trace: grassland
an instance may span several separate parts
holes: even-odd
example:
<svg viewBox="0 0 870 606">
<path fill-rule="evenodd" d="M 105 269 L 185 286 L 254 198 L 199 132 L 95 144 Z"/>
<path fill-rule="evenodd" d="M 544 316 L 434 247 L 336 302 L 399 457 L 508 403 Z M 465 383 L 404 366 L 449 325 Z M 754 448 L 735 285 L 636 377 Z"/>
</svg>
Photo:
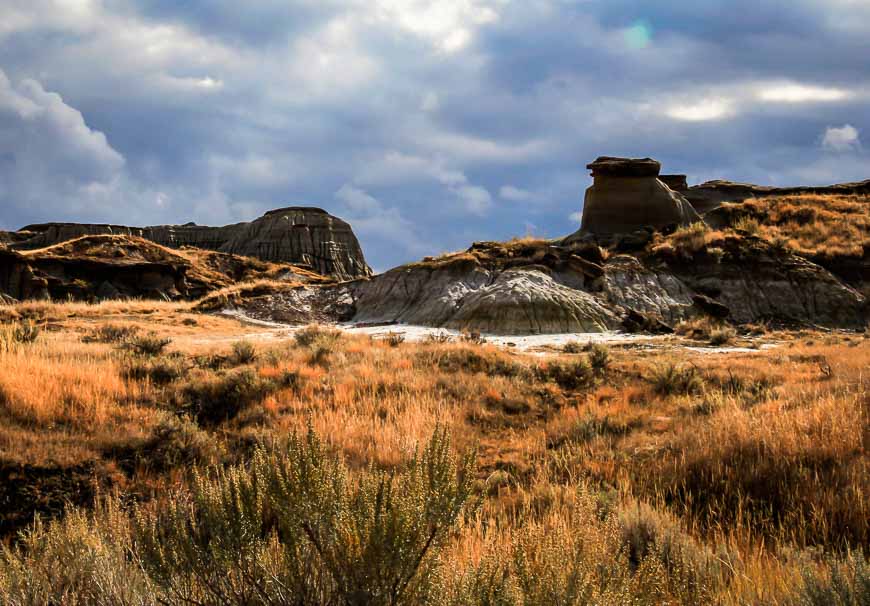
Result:
<svg viewBox="0 0 870 606">
<path fill-rule="evenodd" d="M 6 327 L 0 348 L 0 527 L 8 547 L 0 558 L 0 602 L 8 604 L 208 604 L 431 603 L 480 604 L 865 604 L 870 592 L 866 547 L 870 542 L 870 395 L 870 338 L 856 333 L 782 332 L 759 337 L 777 348 L 700 355 L 682 346 L 694 343 L 682 336 L 655 348 L 568 346 L 567 352 L 531 355 L 468 341 L 409 343 L 311 328 L 292 335 L 243 326 L 234 320 L 195 313 L 186 304 L 119 302 L 98 305 L 37 303 L 0 307 Z M 41 328 L 35 340 L 11 334 L 24 321 Z M 730 334 L 727 339 L 757 346 L 760 339 Z"/>
<path fill-rule="evenodd" d="M 840 257 L 861 258 L 870 247 L 870 197 L 858 195 L 805 194 L 790 196 L 774 196 L 748 200 L 737 203 L 727 203 L 715 211 L 729 226 L 757 235 L 793 252 L 810 258 L 833 259 Z"/>
</svg>

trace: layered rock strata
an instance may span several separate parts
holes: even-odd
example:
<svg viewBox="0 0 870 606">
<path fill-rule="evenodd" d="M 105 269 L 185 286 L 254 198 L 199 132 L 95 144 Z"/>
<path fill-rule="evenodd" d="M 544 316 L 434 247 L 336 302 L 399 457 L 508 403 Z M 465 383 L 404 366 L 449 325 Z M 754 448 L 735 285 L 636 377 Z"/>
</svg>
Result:
<svg viewBox="0 0 870 606">
<path fill-rule="evenodd" d="M 658 179 L 661 163 L 648 158 L 636 159 L 601 157 L 586 167 L 592 171 L 593 185 L 586 190 L 580 234 L 608 234 L 629 233 L 645 226 L 650 226 L 657 229 L 669 226 L 684 226 L 702 219 L 685 198 Z"/>
<path fill-rule="evenodd" d="M 86 235 L 123 235 L 140 237 L 164 246 L 175 248 L 189 246 L 232 254 L 253 257 L 265 261 L 284 262 L 307 266 L 318 273 L 342 279 L 349 279 L 371 275 L 360 245 L 349 224 L 321 209 L 306 207 L 291 207 L 270 211 L 255 221 L 220 227 L 199 226 L 195 224 L 136 227 L 102 224 L 53 223 L 30 225 L 6 236 L 11 248 L 22 250 L 43 248 Z"/>
<path fill-rule="evenodd" d="M 604 259 L 598 247 L 579 242 L 567 247 L 554 242 L 539 242 L 522 252 L 492 243 L 477 244 L 464 254 L 402 266 L 375 277 L 319 287 L 303 286 L 291 292 L 240 303 L 246 314 L 262 319 L 298 323 L 336 321 L 364 324 L 411 324 L 507 335 L 597 332 L 620 329 L 649 331 L 651 326 L 662 331 L 684 319 L 708 315 L 738 323 L 766 322 L 863 328 L 867 315 L 866 298 L 823 268 L 793 254 L 775 250 L 761 240 L 730 237 L 715 252 L 699 251 L 692 258 L 654 253 L 616 254 Z"/>
</svg>

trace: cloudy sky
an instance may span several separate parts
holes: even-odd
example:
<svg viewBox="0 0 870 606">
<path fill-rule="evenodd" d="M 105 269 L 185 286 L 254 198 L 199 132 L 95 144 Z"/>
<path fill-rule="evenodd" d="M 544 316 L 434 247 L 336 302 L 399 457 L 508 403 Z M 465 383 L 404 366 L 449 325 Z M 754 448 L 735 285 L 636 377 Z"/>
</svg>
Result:
<svg viewBox="0 0 870 606">
<path fill-rule="evenodd" d="M 653 156 L 664 163 L 666 172 L 687 172 L 691 183 L 719 177 L 770 184 L 822 184 L 870 177 L 870 0 L 257 0 L 1 0 L 0 5 L 0 230 L 48 220 L 142 224 L 195 222 L 213 225 L 252 219 L 272 208 L 303 203 L 322 207 L 352 222 L 372 265 L 380 270 L 422 256 L 466 247 L 471 241 L 529 234 L 555 236 L 574 231 L 589 177 L 583 166 L 599 155 Z"/>
</svg>

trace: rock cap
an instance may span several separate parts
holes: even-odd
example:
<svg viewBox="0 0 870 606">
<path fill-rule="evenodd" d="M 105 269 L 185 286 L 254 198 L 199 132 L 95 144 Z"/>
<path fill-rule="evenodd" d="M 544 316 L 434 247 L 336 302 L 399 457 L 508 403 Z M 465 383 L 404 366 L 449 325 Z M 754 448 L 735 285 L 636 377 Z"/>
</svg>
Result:
<svg viewBox="0 0 870 606">
<path fill-rule="evenodd" d="M 688 189 L 687 175 L 683 174 L 668 174 L 666 175 L 659 175 L 659 179 L 671 189 L 675 191 L 682 192 Z"/>
<path fill-rule="evenodd" d="M 661 169 L 661 163 L 650 158 L 624 158 L 603 156 L 598 158 L 593 162 L 587 165 L 587 168 L 592 171 L 592 176 L 633 177 L 657 177 Z"/>
</svg>

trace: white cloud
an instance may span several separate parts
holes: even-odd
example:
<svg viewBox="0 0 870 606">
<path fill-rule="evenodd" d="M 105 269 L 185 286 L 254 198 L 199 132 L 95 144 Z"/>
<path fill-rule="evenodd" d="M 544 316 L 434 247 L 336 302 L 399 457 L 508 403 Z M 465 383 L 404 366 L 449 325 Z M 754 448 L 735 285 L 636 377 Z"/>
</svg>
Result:
<svg viewBox="0 0 870 606">
<path fill-rule="evenodd" d="M 676 104 L 667 108 L 665 112 L 667 116 L 675 120 L 692 122 L 718 120 L 729 117 L 735 113 L 732 100 L 725 98 L 707 98 L 694 103 L 684 104 Z"/>
<path fill-rule="evenodd" d="M 763 85 L 757 93 L 757 98 L 762 101 L 767 102 L 790 103 L 826 102 L 842 101 L 849 98 L 852 94 L 844 89 L 801 84 L 797 83 L 780 83 L 776 84 Z"/>
<path fill-rule="evenodd" d="M 440 104 L 439 96 L 435 92 L 430 91 L 425 94 L 421 102 L 421 110 L 425 112 L 431 112 L 435 111 L 439 108 Z"/>
<path fill-rule="evenodd" d="M 8 154 L 15 158 L 16 173 L 26 181 L 30 171 L 33 179 L 43 172 L 48 178 L 64 175 L 84 181 L 97 181 L 110 179 L 124 167 L 125 161 L 122 155 L 112 148 L 103 133 L 89 128 L 80 112 L 64 102 L 58 94 L 45 91 L 39 82 L 30 79 L 22 81 L 18 86 L 14 86 L 4 72 L 0 69 L 0 116 L 4 116 L 11 124 L 0 132 L 0 154 Z"/>
<path fill-rule="evenodd" d="M 373 15 L 375 20 L 399 27 L 430 42 L 438 50 L 445 53 L 454 53 L 463 49 L 472 41 L 476 29 L 481 26 L 495 22 L 499 18 L 496 6 L 502 3 L 483 0 L 373 0 L 365 0 L 365 11 Z"/>
<path fill-rule="evenodd" d="M 822 144 L 823 148 L 830 151 L 839 152 L 852 151 L 858 149 L 860 145 L 859 131 L 851 125 L 846 124 L 841 127 L 831 127 L 827 128 L 822 138 Z"/>
<path fill-rule="evenodd" d="M 525 202 L 534 201 L 538 196 L 532 192 L 510 185 L 503 185 L 499 191 L 499 196 L 503 199 L 514 202 Z"/>
<path fill-rule="evenodd" d="M 582 215 L 583 215 L 582 211 L 576 211 L 578 212 L 571 213 L 569 217 L 570 220 L 578 225 L 582 223 Z"/>
<path fill-rule="evenodd" d="M 859 89 L 851 90 L 839 87 L 825 87 L 789 81 L 777 80 L 762 81 L 754 80 L 710 86 L 701 91 L 690 89 L 673 94 L 664 95 L 662 99 L 640 104 L 645 111 L 653 110 L 659 106 L 664 106 L 664 115 L 677 121 L 696 122 L 715 121 L 730 118 L 742 113 L 746 113 L 762 105 L 794 105 L 816 103 L 831 103 L 850 100 L 866 93 Z"/>
<path fill-rule="evenodd" d="M 464 210 L 472 214 L 484 216 L 492 206 L 492 196 L 484 187 L 471 183 L 463 171 L 447 167 L 443 161 L 437 158 L 431 158 L 391 151 L 381 158 L 368 163 L 357 176 L 356 182 L 368 185 L 381 185 L 407 183 L 424 180 L 433 180 L 442 185 L 462 203 Z"/>
<path fill-rule="evenodd" d="M 492 199 L 490 194 L 484 187 L 470 185 L 451 186 L 451 191 L 463 201 L 467 210 L 471 213 L 478 215 L 485 215 L 489 210 L 492 205 Z"/>
<path fill-rule="evenodd" d="M 364 190 L 351 183 L 347 183 L 334 193 L 334 198 L 344 206 L 338 209 L 336 214 L 349 221 L 357 235 L 364 239 L 368 239 L 382 243 L 387 242 L 397 245 L 406 253 L 412 256 L 418 256 L 431 248 L 417 231 L 416 226 L 405 218 L 396 207 L 387 207 L 379 200 Z M 375 267 L 376 272 L 386 268 Z"/>
<path fill-rule="evenodd" d="M 335 194 L 335 198 L 345 204 L 348 209 L 355 213 L 367 213 L 378 212 L 382 210 L 380 202 L 363 190 L 346 183 Z"/>
</svg>

